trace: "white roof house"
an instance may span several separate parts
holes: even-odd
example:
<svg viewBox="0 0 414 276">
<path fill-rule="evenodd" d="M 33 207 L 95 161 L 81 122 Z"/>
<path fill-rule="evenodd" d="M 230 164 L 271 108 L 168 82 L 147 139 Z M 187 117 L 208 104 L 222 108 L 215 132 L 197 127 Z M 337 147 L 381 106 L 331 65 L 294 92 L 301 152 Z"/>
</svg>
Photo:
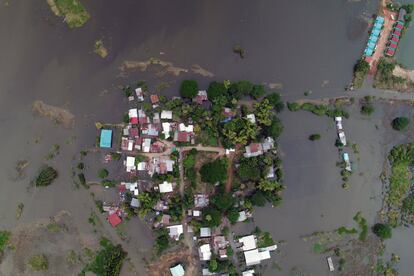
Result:
<svg viewBox="0 0 414 276">
<path fill-rule="evenodd" d="M 144 101 L 144 97 L 142 88 L 140 87 L 139 87 L 135 89 L 135 91 L 137 98 L 138 101 Z"/>
<path fill-rule="evenodd" d="M 194 217 L 200 217 L 201 215 L 201 211 L 197 210 L 193 210 L 193 212 L 192 213 Z"/>
<path fill-rule="evenodd" d="M 211 235 L 211 228 L 205 227 L 201 227 L 200 230 L 200 237 L 202 238 L 206 237 L 210 237 Z"/>
<path fill-rule="evenodd" d="M 136 198 L 132 198 L 131 201 L 130 205 L 132 206 L 130 207 L 134 207 L 136 208 L 140 206 L 140 203 L 138 199 Z"/>
<path fill-rule="evenodd" d="M 345 169 L 348 171 L 352 171 L 351 166 L 350 160 L 349 158 L 349 154 L 345 152 L 344 154 L 343 152 L 343 159 L 345 163 Z"/>
<path fill-rule="evenodd" d="M 136 169 L 135 162 L 135 157 L 128 156 L 126 159 L 126 171 L 129 172 L 130 172 Z"/>
<path fill-rule="evenodd" d="M 342 131 L 341 130 L 338 134 L 340 140 L 344 147 L 345 146 L 346 146 L 347 143 L 345 133 Z"/>
<path fill-rule="evenodd" d="M 247 218 L 246 212 L 244 211 L 240 211 L 239 213 L 239 217 L 237 221 L 240 222 L 242 222 L 246 220 Z"/>
<path fill-rule="evenodd" d="M 174 240 L 178 241 L 180 236 L 183 232 L 183 225 L 181 224 L 177 225 L 169 226 L 166 228 L 168 229 L 170 238 L 174 239 Z"/>
<path fill-rule="evenodd" d="M 259 250 L 257 249 L 252 249 L 254 250 L 245 251 L 244 253 L 246 264 L 246 266 L 250 266 L 260 264 L 261 261 L 266 259 L 270 259 L 271 258 L 270 253 L 269 251 L 265 251 L 259 252 Z"/>
<path fill-rule="evenodd" d="M 162 193 L 166 193 L 171 192 L 173 191 L 173 187 L 172 183 L 170 183 L 166 181 L 162 182 L 164 183 L 159 184 L 159 192 Z"/>
<path fill-rule="evenodd" d="M 170 137 L 171 125 L 169 122 L 163 122 L 162 125 L 162 130 L 163 128 L 162 133 L 164 134 L 164 138 L 167 139 Z"/>
<path fill-rule="evenodd" d="M 248 114 L 246 117 L 247 120 L 254 124 L 256 123 L 256 121 L 255 114 Z"/>
<path fill-rule="evenodd" d="M 147 166 L 147 162 L 139 162 L 137 166 L 137 170 L 140 171 L 145 171 Z"/>
<path fill-rule="evenodd" d="M 254 276 L 255 270 L 253 269 L 249 269 L 251 270 L 247 270 L 242 272 L 242 276 Z"/>
<path fill-rule="evenodd" d="M 173 117 L 172 111 L 163 110 L 161 113 L 161 119 L 167 119 L 171 120 Z"/>
<path fill-rule="evenodd" d="M 184 126 L 186 125 L 184 123 L 180 123 L 179 126 L 179 131 L 184 132 L 188 132 L 190 133 L 194 131 L 194 129 L 193 125 Z"/>
<path fill-rule="evenodd" d="M 338 132 L 339 130 L 343 130 L 342 121 L 342 117 L 335 117 L 335 120 Z"/>
<path fill-rule="evenodd" d="M 128 114 L 130 119 L 133 118 L 138 118 L 138 112 L 137 108 L 132 108 L 134 109 L 129 109 L 129 110 Z"/>
<path fill-rule="evenodd" d="M 183 266 L 180 264 L 179 264 L 175 266 L 170 268 L 171 275 L 174 276 L 184 276 L 185 272 Z"/>
<path fill-rule="evenodd" d="M 207 261 L 211 259 L 211 254 L 212 256 L 210 244 L 204 244 L 199 247 L 199 252 L 200 260 L 203 261 Z"/>
<path fill-rule="evenodd" d="M 253 235 L 248 235 L 250 236 L 246 236 L 239 239 L 239 242 L 243 244 L 242 249 L 244 251 L 252 250 L 257 248 L 257 244 L 256 237 Z"/>
<path fill-rule="evenodd" d="M 142 147 L 142 151 L 147 153 L 150 152 L 151 143 L 151 139 L 149 138 L 145 138 L 144 140 L 143 138 Z"/>
<path fill-rule="evenodd" d="M 231 149 L 225 149 L 225 153 L 226 155 L 230 155 L 230 154 L 235 152 L 235 149 L 233 148 L 229 148 Z"/>
</svg>

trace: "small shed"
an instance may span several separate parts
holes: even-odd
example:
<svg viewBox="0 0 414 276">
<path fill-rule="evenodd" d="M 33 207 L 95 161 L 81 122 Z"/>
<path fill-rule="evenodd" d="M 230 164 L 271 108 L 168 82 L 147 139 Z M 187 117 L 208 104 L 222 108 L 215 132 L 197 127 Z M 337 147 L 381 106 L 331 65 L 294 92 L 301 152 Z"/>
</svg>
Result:
<svg viewBox="0 0 414 276">
<path fill-rule="evenodd" d="M 179 264 L 175 266 L 170 268 L 171 275 L 174 276 L 184 276 L 185 272 L 183 266 L 180 264 Z"/>
<path fill-rule="evenodd" d="M 111 214 L 108 218 L 109 223 L 114 227 L 115 227 L 121 223 L 122 221 L 120 217 L 119 217 L 117 213 L 112 213 L 114 214 Z"/>
</svg>

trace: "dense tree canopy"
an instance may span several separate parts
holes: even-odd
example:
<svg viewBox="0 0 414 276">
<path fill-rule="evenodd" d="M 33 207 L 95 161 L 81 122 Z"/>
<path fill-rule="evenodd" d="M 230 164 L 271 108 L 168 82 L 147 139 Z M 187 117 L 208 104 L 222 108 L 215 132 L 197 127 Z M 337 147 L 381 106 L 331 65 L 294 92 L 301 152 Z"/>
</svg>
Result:
<svg viewBox="0 0 414 276">
<path fill-rule="evenodd" d="M 266 93 L 264 85 L 254 85 L 250 93 L 251 97 L 255 99 L 259 99 L 261 97 Z"/>
<path fill-rule="evenodd" d="M 212 208 L 208 208 L 203 210 L 204 224 L 209 227 L 216 227 L 220 225 L 221 223 L 222 214 L 221 213 L 219 210 Z"/>
<path fill-rule="evenodd" d="M 214 184 L 218 182 L 223 182 L 226 180 L 227 176 L 227 168 L 228 164 L 226 159 L 225 158 L 221 158 L 209 163 L 204 164 L 201 168 L 200 171 L 202 181 L 207 183 Z"/>
<path fill-rule="evenodd" d="M 213 100 L 220 96 L 227 96 L 227 90 L 223 83 L 217 82 L 211 82 L 209 85 L 207 92 L 209 101 L 210 100 Z"/>
<path fill-rule="evenodd" d="M 405 130 L 408 126 L 410 123 L 410 122 L 409 118 L 405 117 L 397 117 L 392 121 L 392 125 L 393 129 L 400 131 Z"/>
<path fill-rule="evenodd" d="M 273 139 L 277 139 L 281 134 L 284 128 L 281 121 L 277 116 L 273 116 L 271 119 L 271 125 L 264 130 L 265 135 L 268 136 L 272 137 Z"/>
<path fill-rule="evenodd" d="M 276 112 L 280 112 L 283 110 L 284 106 L 284 104 L 279 93 L 271 93 L 271 94 L 265 97 L 273 107 L 274 108 Z"/>
<path fill-rule="evenodd" d="M 227 193 L 219 193 L 214 197 L 212 198 L 212 202 L 217 209 L 223 212 L 224 212 L 228 210 L 233 206 L 235 201 L 231 194 Z"/>
<path fill-rule="evenodd" d="M 260 179 L 261 177 L 261 173 L 263 170 L 260 165 L 259 162 L 259 158 L 255 157 L 250 157 L 252 158 L 241 158 L 240 161 L 239 167 L 237 171 L 238 176 L 239 176 L 242 181 L 256 181 Z"/>
<path fill-rule="evenodd" d="M 258 130 L 256 125 L 252 123 L 248 120 L 241 118 L 236 118 L 229 122 L 224 125 L 223 132 L 224 136 L 233 144 L 240 144 L 245 145 L 251 140 L 256 138 L 257 132 Z"/>
<path fill-rule="evenodd" d="M 194 80 L 185 80 L 181 82 L 180 92 L 181 96 L 187 98 L 193 98 L 197 95 L 198 91 L 198 85 L 196 81 Z"/>
<path fill-rule="evenodd" d="M 375 234 L 382 239 L 388 239 L 392 237 L 392 230 L 390 226 L 386 224 L 378 223 L 374 225 L 372 229 Z"/>
<path fill-rule="evenodd" d="M 239 92 L 243 95 L 250 95 L 253 89 L 253 85 L 250 81 L 242 80 L 237 83 L 237 88 Z"/>
<path fill-rule="evenodd" d="M 270 126 L 272 122 L 271 119 L 272 114 L 271 109 L 272 111 L 272 107 L 270 104 L 268 99 L 264 99 L 262 102 L 255 104 L 255 113 L 257 121 L 261 124 L 266 126 Z"/>
</svg>

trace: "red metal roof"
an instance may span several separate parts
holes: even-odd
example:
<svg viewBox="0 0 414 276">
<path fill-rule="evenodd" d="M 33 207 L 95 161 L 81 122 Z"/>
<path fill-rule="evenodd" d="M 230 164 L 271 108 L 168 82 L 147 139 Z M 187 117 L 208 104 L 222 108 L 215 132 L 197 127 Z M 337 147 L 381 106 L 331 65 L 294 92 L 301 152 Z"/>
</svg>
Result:
<svg viewBox="0 0 414 276">
<path fill-rule="evenodd" d="M 178 134 L 177 141 L 182 142 L 188 142 L 188 133 L 186 132 L 179 132 Z"/>
<path fill-rule="evenodd" d="M 119 216 L 115 213 L 114 213 L 108 217 L 108 220 L 110 224 L 114 227 L 115 227 L 121 223 L 122 221 Z"/>
<path fill-rule="evenodd" d="M 398 30 L 394 30 L 393 34 L 400 36 L 401 34 L 402 33 Z"/>
<path fill-rule="evenodd" d="M 395 27 L 401 30 L 403 29 L 403 25 L 398 23 Z"/>
<path fill-rule="evenodd" d="M 150 99 L 153 105 L 154 104 L 155 104 L 159 102 L 159 98 L 158 95 L 152 95 L 151 94 Z"/>
<path fill-rule="evenodd" d="M 396 43 L 392 43 L 392 41 L 389 46 L 389 48 L 396 49 L 397 48 L 397 44 Z"/>
<path fill-rule="evenodd" d="M 393 49 L 389 48 L 388 49 L 386 53 L 387 54 L 385 55 L 392 56 L 396 53 L 395 52 Z"/>
<path fill-rule="evenodd" d="M 138 124 L 138 118 L 134 117 L 132 118 L 130 118 L 130 123 L 133 124 Z"/>
<path fill-rule="evenodd" d="M 399 38 L 395 36 L 391 38 L 391 41 L 396 42 L 400 41 L 399 40 Z"/>
<path fill-rule="evenodd" d="M 260 144 L 256 143 L 252 143 L 249 147 L 250 147 L 251 154 L 252 153 L 258 152 L 260 148 Z"/>
<path fill-rule="evenodd" d="M 139 136 L 139 132 L 138 128 L 130 128 L 129 131 L 129 135 L 133 137 L 137 137 Z"/>
</svg>

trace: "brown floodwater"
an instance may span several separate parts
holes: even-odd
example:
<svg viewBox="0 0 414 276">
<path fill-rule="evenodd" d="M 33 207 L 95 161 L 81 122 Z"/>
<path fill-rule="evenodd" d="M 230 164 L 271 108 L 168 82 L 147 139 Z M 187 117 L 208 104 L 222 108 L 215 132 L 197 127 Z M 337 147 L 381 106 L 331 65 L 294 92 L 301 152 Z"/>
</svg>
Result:
<svg viewBox="0 0 414 276">
<path fill-rule="evenodd" d="M 96 136 L 95 121 L 114 123 L 119 122 L 128 105 L 117 86 L 146 78 L 152 90 L 161 82 L 171 82 L 171 87 L 161 91 L 166 95 L 176 95 L 179 81 L 185 78 L 196 78 L 204 88 L 213 79 L 248 80 L 259 83 L 281 83 L 283 97 L 290 99 L 300 98 L 305 90 L 313 90 L 312 97 L 339 96 L 351 78 L 353 65 L 363 49 L 367 35 L 367 16 L 375 10 L 376 1 L 331 1 L 327 0 L 267 1 L 162 1 L 158 0 L 84 1 L 92 17 L 84 27 L 70 31 L 60 19 L 53 16 L 44 0 L 25 1 L 14 0 L 7 6 L 2 2 L 0 8 L 0 132 L 2 136 L 0 166 L 0 210 L 0 228 L 9 229 L 20 224 L 55 215 L 60 210 L 69 210 L 81 231 L 91 231 L 87 219 L 92 207 L 88 192 L 74 189 L 70 175 L 72 159 L 80 150 L 92 146 Z M 274 234 L 275 239 L 288 241 L 285 253 L 274 258 L 284 269 L 277 274 L 288 274 L 293 266 L 298 266 L 317 275 L 325 275 L 327 267 L 323 259 L 302 244 L 298 235 L 351 224 L 353 215 L 360 209 L 368 218 L 373 218 L 379 203 L 368 198 L 378 196 L 377 183 L 383 150 L 380 139 L 381 131 L 374 128 L 371 121 L 352 119 L 344 123 L 352 140 L 361 145 L 359 169 L 364 175 L 353 179 L 350 191 L 343 191 L 340 185 L 339 172 L 335 165 L 338 155 L 333 145 L 335 135 L 332 121 L 303 114 L 286 112 L 281 115 L 287 127 L 280 141 L 286 173 L 286 190 L 282 207 L 277 209 L 263 208 L 256 212 L 256 223 Z M 124 60 L 143 61 L 156 57 L 188 70 L 195 63 L 216 75 L 211 79 L 188 72 L 175 77 L 168 74 L 162 77 L 154 75 L 157 69 L 152 67 L 146 72 L 133 71 L 121 77 L 119 67 Z M 31 104 L 36 100 L 41 100 L 48 104 L 66 108 L 75 115 L 75 128 L 65 129 L 44 118 L 34 117 L 31 112 Z M 43 163 L 53 164 L 59 171 L 59 177 L 55 184 L 41 191 L 27 190 L 30 181 Z M 135 246 L 141 257 L 151 248 L 151 235 L 142 223 L 134 222 L 130 247 Z M 15 180 L 16 161 L 23 159 L 30 161 L 26 178 Z M 102 38 L 110 54 L 105 60 L 93 53 L 94 41 Z M 61 144 L 61 153 L 54 160 L 46 162 L 43 158 L 54 144 Z M 246 50 L 246 59 L 241 59 L 231 51 L 237 43 Z M 307 142 L 307 135 L 319 131 L 323 137 L 319 143 Z M 18 222 L 15 216 L 15 210 L 19 202 L 26 204 L 24 214 Z M 92 176 L 101 165 L 92 164 L 89 172 Z M 365 137 L 372 137 L 377 143 L 370 143 Z M 143 266 L 136 268 L 144 275 Z M 267 275 L 275 275 L 270 270 Z"/>
</svg>

